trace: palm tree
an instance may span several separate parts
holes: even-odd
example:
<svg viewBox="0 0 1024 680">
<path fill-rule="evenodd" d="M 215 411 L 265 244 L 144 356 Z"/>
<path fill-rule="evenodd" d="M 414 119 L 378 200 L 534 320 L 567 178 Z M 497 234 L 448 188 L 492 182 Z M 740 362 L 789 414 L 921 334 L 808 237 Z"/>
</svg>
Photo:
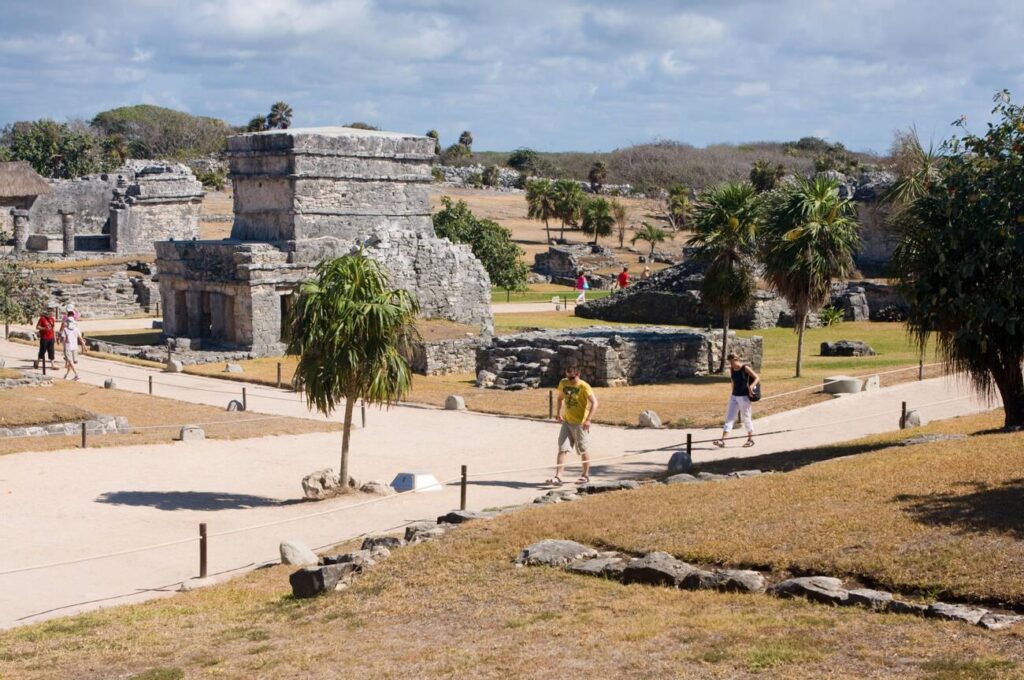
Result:
<svg viewBox="0 0 1024 680">
<path fill-rule="evenodd" d="M 267 129 L 286 129 L 290 127 L 293 113 L 292 109 L 286 102 L 280 101 L 273 104 L 267 118 Z"/>
<path fill-rule="evenodd" d="M 553 183 L 549 180 L 541 178 L 528 181 L 526 189 L 526 198 L 528 205 L 528 218 L 540 220 L 544 222 L 546 232 L 547 242 L 551 242 L 549 219 L 558 217 L 558 213 Z"/>
<path fill-rule="evenodd" d="M 607 177 L 607 168 L 604 162 L 600 161 L 596 161 L 591 167 L 588 173 L 588 180 L 593 193 L 599 193 Z"/>
<path fill-rule="evenodd" d="M 693 207 L 690 197 L 688 188 L 680 185 L 675 185 L 669 191 L 668 197 L 666 199 L 666 219 L 673 232 L 682 229 L 686 224 Z"/>
<path fill-rule="evenodd" d="M 579 184 L 573 179 L 560 179 L 553 184 L 557 215 L 561 221 L 560 239 L 564 240 L 564 231 L 567 224 L 576 227 L 581 219 L 581 212 L 586 196 Z"/>
<path fill-rule="evenodd" d="M 778 182 L 785 174 L 785 167 L 781 164 L 772 164 L 772 162 L 766 159 L 757 159 L 752 165 L 749 175 L 749 179 L 751 183 L 759 193 L 774 190 Z"/>
<path fill-rule="evenodd" d="M 425 136 L 432 138 L 434 141 L 434 152 L 435 156 L 440 155 L 442 150 L 440 142 L 439 133 L 436 129 L 431 129 L 426 132 Z"/>
<path fill-rule="evenodd" d="M 634 244 L 638 241 L 646 241 L 650 243 L 651 249 L 649 257 L 653 258 L 655 247 L 658 243 L 664 242 L 670 236 L 665 231 L 646 222 L 641 222 L 641 226 L 636 231 L 630 243 Z"/>
<path fill-rule="evenodd" d="M 246 127 L 246 132 L 260 132 L 268 129 L 267 121 L 267 117 L 261 115 L 253 117 L 248 123 Z"/>
<path fill-rule="evenodd" d="M 929 188 L 941 179 L 941 171 L 945 159 L 931 143 L 926 151 L 920 141 L 915 127 L 898 132 L 891 153 L 898 180 L 884 193 L 882 198 L 896 207 L 898 213 L 918 199 L 928 193 Z"/>
<path fill-rule="evenodd" d="M 796 366 L 796 378 L 801 376 L 803 341 L 807 315 L 822 306 L 830 297 L 832 280 L 848 277 L 854 268 L 852 254 L 859 246 L 858 225 L 853 202 L 838 197 L 838 182 L 819 176 L 812 180 L 803 180 L 772 196 L 768 206 L 762 232 L 761 254 L 767 282 L 786 299 L 793 309 L 799 339 Z"/>
<path fill-rule="evenodd" d="M 392 289 L 387 275 L 376 262 L 361 252 L 321 262 L 316 268 L 313 279 L 302 285 L 293 316 L 287 353 L 300 356 L 294 379 L 297 388 L 304 391 L 308 406 L 328 416 L 344 401 L 344 426 L 340 467 L 342 489 L 348 486 L 348 454 L 353 411 L 356 400 L 389 406 L 403 398 L 411 388 L 411 374 L 408 359 L 411 341 L 416 337 L 414 322 L 419 308 L 413 295 L 406 290 Z"/>
<path fill-rule="evenodd" d="M 458 142 L 460 145 L 465 147 L 467 151 L 471 151 L 472 146 L 473 142 L 473 135 L 469 130 L 465 130 L 460 134 Z"/>
<path fill-rule="evenodd" d="M 624 245 L 625 234 L 628 223 L 628 214 L 626 206 L 617 199 L 612 199 L 611 204 L 612 214 L 615 220 L 618 230 L 619 247 L 623 249 Z"/>
<path fill-rule="evenodd" d="M 605 198 L 595 198 L 587 201 L 582 211 L 582 219 L 581 228 L 585 233 L 594 235 L 594 242 L 596 246 L 599 237 L 611 235 L 615 222 L 615 218 L 612 212 L 611 204 Z"/>
<path fill-rule="evenodd" d="M 754 274 L 757 230 L 761 220 L 761 208 L 755 187 L 748 182 L 735 182 L 720 185 L 702 192 L 697 201 L 694 212 L 695 235 L 686 244 L 695 247 L 697 256 L 709 264 L 702 285 L 702 298 L 708 305 L 721 311 L 723 316 L 722 354 L 719 372 L 724 371 L 728 347 L 728 333 L 731 313 L 742 309 L 749 304 L 756 286 Z"/>
</svg>

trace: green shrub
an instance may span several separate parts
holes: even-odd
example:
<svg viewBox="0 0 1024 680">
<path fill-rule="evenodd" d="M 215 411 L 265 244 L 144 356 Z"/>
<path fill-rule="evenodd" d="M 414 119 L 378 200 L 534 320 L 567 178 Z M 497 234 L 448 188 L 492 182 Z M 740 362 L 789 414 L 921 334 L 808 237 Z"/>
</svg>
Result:
<svg viewBox="0 0 1024 680">
<path fill-rule="evenodd" d="M 844 320 L 845 314 L 844 310 L 831 305 L 823 308 L 819 313 L 819 318 L 823 326 L 828 327 L 836 326 Z"/>
</svg>

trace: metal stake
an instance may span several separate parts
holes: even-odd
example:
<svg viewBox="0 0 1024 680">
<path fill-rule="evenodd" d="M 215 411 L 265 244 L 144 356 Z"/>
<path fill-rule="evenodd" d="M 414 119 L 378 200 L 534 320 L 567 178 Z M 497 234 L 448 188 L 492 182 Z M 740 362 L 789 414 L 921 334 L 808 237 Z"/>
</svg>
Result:
<svg viewBox="0 0 1024 680">
<path fill-rule="evenodd" d="M 81 448 L 87 448 L 87 429 L 86 422 L 83 421 L 81 424 Z"/>
<path fill-rule="evenodd" d="M 548 395 L 548 419 L 554 419 L 554 401 L 553 390 L 549 390 Z"/>
<path fill-rule="evenodd" d="M 687 433 L 686 442 L 686 448 L 687 458 L 692 462 L 692 433 Z"/>
<path fill-rule="evenodd" d="M 901 406 L 900 429 L 906 429 L 907 411 L 907 402 L 903 401 Z"/>
<path fill-rule="evenodd" d="M 460 501 L 460 510 L 466 511 L 467 499 L 467 465 L 462 465 L 461 468 Z"/>
<path fill-rule="evenodd" d="M 277 389 L 281 389 L 282 381 L 282 366 L 281 362 L 277 362 Z"/>
<path fill-rule="evenodd" d="M 243 411 L 247 411 L 247 394 L 246 389 L 244 386 L 242 389 L 242 404 L 243 408 L 242 409 Z"/>
<path fill-rule="evenodd" d="M 148 378 L 148 391 L 149 395 L 153 395 L 153 377 L 151 374 Z"/>
<path fill-rule="evenodd" d="M 207 551 L 208 547 L 207 524 L 201 522 L 199 526 L 200 538 L 199 548 L 200 552 L 200 578 L 206 578 L 208 569 L 208 556 Z"/>
<path fill-rule="evenodd" d="M 361 411 L 361 416 L 362 428 L 365 429 L 366 425 L 366 408 L 365 401 L 361 401 L 360 405 Z"/>
</svg>

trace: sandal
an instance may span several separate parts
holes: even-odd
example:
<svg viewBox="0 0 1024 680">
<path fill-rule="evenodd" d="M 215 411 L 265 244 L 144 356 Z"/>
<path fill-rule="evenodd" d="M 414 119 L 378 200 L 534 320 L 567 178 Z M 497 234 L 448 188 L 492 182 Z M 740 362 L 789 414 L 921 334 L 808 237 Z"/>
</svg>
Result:
<svg viewBox="0 0 1024 680">
<path fill-rule="evenodd" d="M 744 448 L 754 447 L 755 443 L 753 439 L 748 439 L 743 445 Z"/>
<path fill-rule="evenodd" d="M 589 476 L 581 476 L 576 482 L 577 485 L 581 485 L 586 484 L 590 482 Z"/>
<path fill-rule="evenodd" d="M 555 476 L 545 481 L 545 485 L 554 486 L 560 486 L 564 484 L 563 480 L 559 476 Z"/>
<path fill-rule="evenodd" d="M 719 448 L 724 448 L 726 443 L 722 440 L 718 439 L 711 441 L 713 445 Z"/>
</svg>

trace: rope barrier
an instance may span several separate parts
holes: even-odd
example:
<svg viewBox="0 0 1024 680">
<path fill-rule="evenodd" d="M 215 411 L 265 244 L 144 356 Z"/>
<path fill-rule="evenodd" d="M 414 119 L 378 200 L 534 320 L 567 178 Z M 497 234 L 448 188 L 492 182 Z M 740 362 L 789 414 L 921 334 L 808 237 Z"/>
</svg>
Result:
<svg viewBox="0 0 1024 680">
<path fill-rule="evenodd" d="M 188 538 L 119 551 L 69 560 L 17 568 L 0 571 L 0 575 L 5 575 L 48 568 L 71 565 L 85 562 L 131 554 L 199 541 L 200 537 L 196 536 Z"/>
</svg>

